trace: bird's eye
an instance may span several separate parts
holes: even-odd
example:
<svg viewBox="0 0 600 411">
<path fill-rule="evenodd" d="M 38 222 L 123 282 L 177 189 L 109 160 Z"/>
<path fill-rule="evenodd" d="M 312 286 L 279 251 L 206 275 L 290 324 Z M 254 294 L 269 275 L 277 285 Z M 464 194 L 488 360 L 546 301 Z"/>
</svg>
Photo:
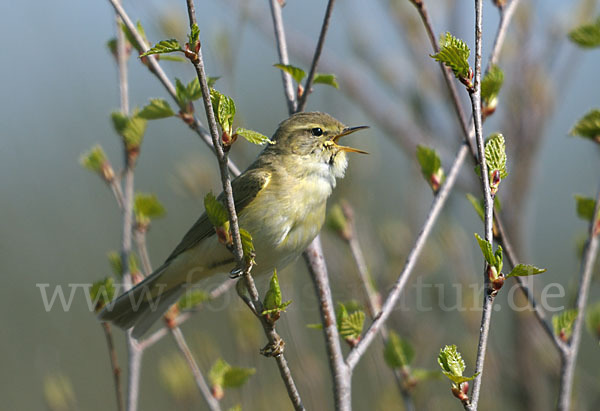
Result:
<svg viewBox="0 0 600 411">
<path fill-rule="evenodd" d="M 312 128 L 311 131 L 312 135 L 316 137 L 322 136 L 323 135 L 323 131 L 322 129 L 317 127 L 318 128 Z"/>
</svg>

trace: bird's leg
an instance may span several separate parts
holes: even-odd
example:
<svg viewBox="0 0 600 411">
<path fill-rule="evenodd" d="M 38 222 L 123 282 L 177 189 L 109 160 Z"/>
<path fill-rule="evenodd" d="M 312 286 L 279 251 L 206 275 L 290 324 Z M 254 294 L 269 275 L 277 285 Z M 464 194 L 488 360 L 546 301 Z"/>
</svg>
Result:
<svg viewBox="0 0 600 411">
<path fill-rule="evenodd" d="M 239 296 L 251 310 L 255 316 L 260 317 L 262 314 L 262 304 L 258 301 L 253 301 L 248 291 L 245 283 L 244 278 L 240 278 L 236 284 L 236 291 Z"/>
</svg>

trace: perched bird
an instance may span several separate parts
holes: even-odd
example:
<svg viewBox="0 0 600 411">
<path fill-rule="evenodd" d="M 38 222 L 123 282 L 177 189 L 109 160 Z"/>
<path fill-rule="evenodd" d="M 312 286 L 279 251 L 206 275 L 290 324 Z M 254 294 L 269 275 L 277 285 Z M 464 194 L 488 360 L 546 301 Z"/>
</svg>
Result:
<svg viewBox="0 0 600 411">
<path fill-rule="evenodd" d="M 336 184 L 336 178 L 343 178 L 348 162 L 346 152 L 366 153 L 364 151 L 338 144 L 339 138 L 368 127 L 364 126 L 348 128 L 330 115 L 318 112 L 296 113 L 281 123 L 272 138 L 273 144 L 267 146 L 248 169 L 232 181 L 233 196 L 240 226 L 252 235 L 256 253 L 253 274 L 272 273 L 274 268 L 281 269 L 295 259 L 318 234 L 325 220 L 326 201 Z M 134 327 L 132 334 L 137 339 L 179 299 L 190 285 L 218 273 L 228 273 L 235 268 L 235 257 L 218 239 L 214 228 L 205 212 L 184 236 L 180 243 L 161 266 L 144 280 L 109 304 L 99 315 L 100 321 L 110 321 L 124 329 Z M 222 193 L 217 199 L 225 201 Z"/>
</svg>

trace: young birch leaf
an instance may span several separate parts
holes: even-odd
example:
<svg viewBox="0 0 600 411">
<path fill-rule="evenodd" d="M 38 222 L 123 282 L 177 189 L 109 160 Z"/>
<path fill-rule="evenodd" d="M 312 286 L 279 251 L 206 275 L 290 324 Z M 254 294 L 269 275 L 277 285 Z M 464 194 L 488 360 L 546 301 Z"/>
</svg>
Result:
<svg viewBox="0 0 600 411">
<path fill-rule="evenodd" d="M 230 366 L 223 376 L 223 388 L 236 388 L 241 386 L 248 380 L 250 376 L 255 375 L 256 369 L 252 368 L 248 368 L 236 367 Z"/>
<path fill-rule="evenodd" d="M 127 116 L 119 112 L 113 112 L 111 116 L 114 128 L 118 135 L 122 137 L 125 144 L 128 149 L 141 146 L 147 123 L 145 119 L 139 117 L 137 112 L 132 116 Z"/>
<path fill-rule="evenodd" d="M 497 263 L 496 258 L 493 251 L 492 246 L 489 242 L 484 239 L 483 239 L 476 233 L 474 234 L 480 247 L 486 262 L 492 266 L 496 266 Z"/>
<path fill-rule="evenodd" d="M 246 230 L 242 228 L 240 228 L 240 234 L 242 246 L 242 250 L 245 257 L 248 259 L 253 257 L 255 250 L 255 248 L 253 244 L 253 239 L 250 233 Z"/>
<path fill-rule="evenodd" d="M 533 275 L 540 274 L 547 271 L 546 269 L 542 269 L 531 265 L 521 264 L 517 264 L 510 273 L 506 275 L 506 278 L 520 276 L 529 276 Z"/>
<path fill-rule="evenodd" d="M 122 23 L 121 27 L 124 34 L 127 40 L 138 52 L 142 53 L 142 47 L 137 41 L 126 25 Z M 136 25 L 137 31 L 145 42 L 148 42 L 143 28 L 139 20 Z"/>
<path fill-rule="evenodd" d="M 395 332 L 391 331 L 384 349 L 384 359 L 388 366 L 394 369 L 410 366 L 414 358 L 414 349 L 408 341 L 399 337 Z"/>
<path fill-rule="evenodd" d="M 417 145 L 417 159 L 420 165 L 423 176 L 436 193 L 445 178 L 445 174 L 441 166 L 441 161 L 436 151 L 435 150 L 422 145 Z"/>
<path fill-rule="evenodd" d="M 190 47 L 190 48 L 194 49 L 196 43 L 199 39 L 199 33 L 200 31 L 198 25 L 194 23 L 192 26 L 190 33 L 188 36 L 188 43 Z"/>
<path fill-rule="evenodd" d="M 103 279 L 92 284 L 91 288 L 89 290 L 89 295 L 91 300 L 94 304 L 96 312 L 98 311 L 109 303 L 114 298 L 115 292 L 114 281 L 113 277 L 107 277 Z"/>
<path fill-rule="evenodd" d="M 591 109 L 584 117 L 579 120 L 570 132 L 570 134 L 574 136 L 578 136 L 590 139 L 600 144 L 600 109 Z"/>
<path fill-rule="evenodd" d="M 188 93 L 187 87 L 182 83 L 180 79 L 176 78 L 175 79 L 175 84 L 177 100 L 180 105 L 181 106 L 185 106 L 190 100 Z"/>
<path fill-rule="evenodd" d="M 576 208 L 578 217 L 587 221 L 591 222 L 594 214 L 596 202 L 593 198 L 581 196 L 582 195 L 575 195 L 576 204 Z"/>
<path fill-rule="evenodd" d="M 134 201 L 134 212 L 137 224 L 141 226 L 147 226 L 152 219 L 163 217 L 166 212 L 164 206 L 160 203 L 155 194 L 140 193 L 136 193 Z"/>
<path fill-rule="evenodd" d="M 313 84 L 324 84 L 329 85 L 337 89 L 339 89 L 339 85 L 337 82 L 336 76 L 334 74 L 316 73 L 313 79 Z"/>
<path fill-rule="evenodd" d="M 498 95 L 504 80 L 504 74 L 502 70 L 496 65 L 492 65 L 487 73 L 484 77 L 481 84 L 481 97 L 485 104 L 490 108 L 495 108 L 497 103 L 497 97 Z"/>
<path fill-rule="evenodd" d="M 300 84 L 305 76 L 306 76 L 306 72 L 300 68 L 296 67 L 292 65 L 276 64 L 274 64 L 274 67 L 278 68 L 284 71 L 285 72 L 289 73 L 296 82 L 296 83 Z"/>
<path fill-rule="evenodd" d="M 352 339 L 356 340 L 360 338 L 363 329 L 365 317 L 364 311 L 360 310 L 351 313 L 342 318 L 340 323 L 339 330 L 340 336 L 345 339 Z"/>
<path fill-rule="evenodd" d="M 464 377 L 463 373 L 465 369 L 465 364 L 460 353 L 457 350 L 455 344 L 450 346 L 446 346 L 442 349 L 440 351 L 438 358 L 438 363 L 442 370 L 443 374 L 447 376 L 453 383 L 458 384 L 474 379 L 479 373 L 476 374 L 471 377 Z"/>
<path fill-rule="evenodd" d="M 210 295 L 206 291 L 197 289 L 197 290 L 190 291 L 186 292 L 182 298 L 177 303 L 180 310 L 187 310 L 193 308 L 198 305 L 210 299 Z"/>
<path fill-rule="evenodd" d="M 466 43 L 447 32 L 441 36 L 439 44 L 440 46 L 440 51 L 433 55 L 429 55 L 437 61 L 442 63 L 451 69 L 457 78 L 469 78 L 470 67 L 468 61 L 470 50 Z"/>
<path fill-rule="evenodd" d="M 552 320 L 553 328 L 556 335 L 560 337 L 563 341 L 567 341 L 571 338 L 573 324 L 577 316 L 577 309 L 568 309 L 559 314 L 553 315 Z"/>
<path fill-rule="evenodd" d="M 188 60 L 186 58 L 174 55 L 170 55 L 166 54 L 160 56 L 161 61 L 165 61 L 182 62 L 187 62 Z"/>
<path fill-rule="evenodd" d="M 496 261 L 496 265 L 497 271 L 499 274 L 502 270 L 503 264 L 503 250 L 500 244 L 498 247 L 495 253 L 494 254 Z"/>
<path fill-rule="evenodd" d="M 582 25 L 574 29 L 567 34 L 570 40 L 579 46 L 583 48 L 594 48 L 600 46 L 600 17 L 593 23 Z"/>
<path fill-rule="evenodd" d="M 215 89 L 211 89 L 211 100 L 215 116 L 222 129 L 226 132 L 231 135 L 232 131 L 233 120 L 235 115 L 236 109 L 234 100 Z"/>
<path fill-rule="evenodd" d="M 181 46 L 176 39 L 170 39 L 168 40 L 163 40 L 158 43 L 147 51 L 141 54 L 140 53 L 140 57 L 144 57 L 149 55 L 170 53 L 173 52 L 183 51 Z"/>
<path fill-rule="evenodd" d="M 505 141 L 502 134 L 497 133 L 490 136 L 487 140 L 485 146 L 485 155 L 486 163 L 488 166 L 488 171 L 491 175 L 497 169 L 500 173 L 500 178 L 502 179 L 506 178 L 508 174 L 506 168 L 506 160 L 507 160 L 505 148 Z"/>
<path fill-rule="evenodd" d="M 262 134 L 255 131 L 239 127 L 236 129 L 235 133 L 241 136 L 251 143 L 258 145 L 271 144 L 275 144 L 275 142 L 271 141 L 269 138 Z"/>
<path fill-rule="evenodd" d="M 138 117 L 148 120 L 152 120 L 166 118 L 176 115 L 175 114 L 168 103 L 168 102 L 163 99 L 150 99 L 150 103 L 147 105 L 138 113 Z"/>
<path fill-rule="evenodd" d="M 83 167 L 93 172 L 101 173 L 108 162 L 106 155 L 100 145 L 96 145 L 88 152 L 82 155 L 80 162 Z"/>
<path fill-rule="evenodd" d="M 277 311 L 282 305 L 282 295 L 278 280 L 277 272 L 275 269 L 270 282 L 269 288 L 265 296 L 263 304 L 264 308 L 262 315 Z"/>
<path fill-rule="evenodd" d="M 224 226 L 227 221 L 228 223 L 228 215 L 227 211 L 222 203 L 214 196 L 212 192 L 209 192 L 204 199 L 205 210 L 210 221 L 214 227 L 220 227 Z"/>
<path fill-rule="evenodd" d="M 119 253 L 115 251 L 110 251 L 107 255 L 111 269 L 114 275 L 118 277 L 122 277 L 123 275 L 123 270 L 121 257 Z"/>
</svg>

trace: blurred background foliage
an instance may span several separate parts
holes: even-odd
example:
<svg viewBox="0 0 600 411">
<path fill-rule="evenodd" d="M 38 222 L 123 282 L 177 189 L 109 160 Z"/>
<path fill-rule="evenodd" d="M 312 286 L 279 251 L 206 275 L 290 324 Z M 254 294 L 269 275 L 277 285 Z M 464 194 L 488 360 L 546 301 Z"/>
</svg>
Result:
<svg viewBox="0 0 600 411">
<path fill-rule="evenodd" d="M 58 306 L 46 313 L 37 284 L 61 285 L 90 283 L 111 273 L 105 253 L 119 246 L 121 218 L 110 191 L 77 164 L 79 155 L 99 142 L 118 170 L 122 153 L 108 116 L 119 104 L 115 63 L 105 44 L 115 33 L 114 15 L 108 2 L 3 2 L 0 8 L 0 33 L 12 43 L 0 68 L 2 83 L 0 160 L 0 259 L 5 282 L 0 289 L 2 331 L 0 389 L 4 409 L 99 410 L 114 407 L 113 383 L 103 333 L 79 288 L 67 313 Z M 447 168 L 462 136 L 418 14 L 407 0 L 337 2 L 319 71 L 336 73 L 341 88 L 315 87 L 306 109 L 326 111 L 349 125 L 369 124 L 372 130 L 352 138 L 351 145 L 370 151 L 370 157 L 353 157 L 346 178 L 340 182 L 331 203 L 345 199 L 354 208 L 359 238 L 376 285 L 383 295 L 399 273 L 433 197 L 415 159 L 416 143 L 435 147 Z M 590 107 L 598 107 L 598 51 L 581 52 L 566 40 L 566 32 L 598 15 L 597 1 L 521 1 L 498 64 L 506 73 L 496 113 L 484 125 L 485 136 L 500 130 L 507 141 L 509 176 L 501 187 L 502 211 L 521 258 L 549 270 L 531 281 L 538 297 L 545 284 L 556 282 L 567 288 L 564 297 L 550 300 L 553 307 L 572 304 L 579 271 L 578 243 L 587 226 L 575 214 L 574 194 L 594 195 L 600 174 L 599 149 L 590 142 L 567 137 L 568 130 Z M 429 242 L 409 286 L 388 326 L 415 347 L 415 366 L 435 370 L 438 350 L 446 344 L 457 344 L 472 373 L 479 322 L 481 257 L 471 233 L 482 231 L 482 224 L 464 195 L 480 191 L 471 166 L 467 165 Z M 264 0 L 196 2 L 208 75 L 221 76 L 218 87 L 236 100 L 239 123 L 270 136 L 286 114 L 268 7 Z M 167 210 L 166 217 L 153 223 L 147 237 L 153 266 L 160 264 L 203 209 L 202 198 L 208 190 L 219 191 L 216 161 L 201 141 L 175 118 L 149 123 L 136 172 L 136 189 L 156 194 Z M 484 377 L 481 409 L 547 410 L 555 406 L 559 357 L 529 312 L 514 312 L 507 306 L 508 288 L 498 295 Z M 266 341 L 258 323 L 233 292 L 207 305 L 182 327 L 202 369 L 207 373 L 218 356 L 233 365 L 257 369 L 242 388 L 227 391 L 222 403 L 227 407 L 242 404 L 246 410 L 289 409 L 290 405 L 274 363 L 257 354 Z M 307 409 L 332 409 L 331 384 L 321 332 L 305 326 L 319 321 L 313 290 L 302 261 L 279 273 L 284 298 L 294 301 L 277 325 L 287 344 L 286 353 Z M 164 339 L 144 356 L 139 409 L 196 409 L 204 406 L 170 337 Z M 400 409 L 402 403 L 391 373 L 384 362 L 381 342 L 375 343 L 358 367 L 353 380 L 355 409 Z M 293 65 L 308 68 L 324 12 L 324 1 L 289 0 L 283 12 Z M 142 23 L 151 42 L 172 36 L 184 41 L 187 23 L 183 1 L 125 0 L 126 11 Z M 327 230 L 323 237 L 335 301 L 366 300 L 346 243 Z M 600 400 L 600 359 L 596 337 L 584 335 L 576 379 L 577 409 L 589 409 Z M 450 31 L 473 47 L 473 5 L 467 0 L 426 1 L 438 34 Z M 416 409 L 460 409 L 445 380 L 431 380 L 414 387 Z M 129 62 L 132 106 L 144 106 L 150 97 L 169 98 L 156 80 L 133 56 Z M 498 22 L 498 11 L 486 0 L 484 19 L 484 62 Z M 260 149 L 240 140 L 230 154 L 243 169 Z M 168 75 L 190 81 L 194 76 L 192 65 L 164 61 Z M 126 350 L 121 333 L 115 331 L 120 365 L 125 368 Z M 597 273 L 589 302 L 600 299 Z M 212 279 L 202 286 L 209 290 L 222 279 Z M 264 294 L 267 278 L 257 280 Z M 442 307 L 465 306 L 465 312 Z M 469 108 L 467 93 L 462 93 L 464 105 Z"/>
</svg>

